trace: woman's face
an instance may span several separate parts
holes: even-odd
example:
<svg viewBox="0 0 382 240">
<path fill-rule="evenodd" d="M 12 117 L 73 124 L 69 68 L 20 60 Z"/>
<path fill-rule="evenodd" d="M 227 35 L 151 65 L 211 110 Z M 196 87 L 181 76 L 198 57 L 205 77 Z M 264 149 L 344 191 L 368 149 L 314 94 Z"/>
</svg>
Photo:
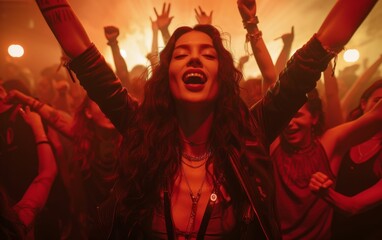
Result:
<svg viewBox="0 0 382 240">
<path fill-rule="evenodd" d="M 318 119 L 313 116 L 309 111 L 306 104 L 304 104 L 295 115 L 291 120 L 286 128 L 284 129 L 283 134 L 284 139 L 291 145 L 298 148 L 303 148 L 308 146 L 311 144 L 312 136 L 312 129 L 313 125 L 317 123 Z"/>
<path fill-rule="evenodd" d="M 218 93 L 218 83 L 217 79 L 218 71 L 218 57 L 211 38 L 207 34 L 197 31 L 192 31 L 182 35 L 177 41 L 172 56 L 169 68 L 169 83 L 172 94 L 174 98 L 177 102 L 200 103 L 201 102 L 213 102 L 216 100 Z"/>
<path fill-rule="evenodd" d="M 382 88 L 379 88 L 375 90 L 368 99 L 368 100 L 362 103 L 362 107 L 364 112 L 365 113 L 371 110 L 374 106 L 382 97 Z"/>
<path fill-rule="evenodd" d="M 100 109 L 98 105 L 95 102 L 91 101 L 90 100 L 88 108 L 86 108 L 85 113 L 87 118 L 92 119 L 95 123 L 97 125 L 101 127 L 109 129 L 113 129 L 114 127 L 114 126 L 111 122 Z"/>
</svg>

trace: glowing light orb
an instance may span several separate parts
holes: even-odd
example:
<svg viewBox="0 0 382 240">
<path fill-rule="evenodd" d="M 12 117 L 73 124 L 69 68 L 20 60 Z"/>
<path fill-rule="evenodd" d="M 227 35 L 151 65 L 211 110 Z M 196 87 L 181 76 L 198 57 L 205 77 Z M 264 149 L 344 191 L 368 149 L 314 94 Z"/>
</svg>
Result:
<svg viewBox="0 0 382 240">
<path fill-rule="evenodd" d="M 8 47 L 8 53 L 11 57 L 18 58 L 22 57 L 24 54 L 24 49 L 21 45 L 15 44 L 13 44 Z"/>
<path fill-rule="evenodd" d="M 344 61 L 347 62 L 352 63 L 358 61 L 358 60 L 360 56 L 359 51 L 355 49 L 349 49 L 345 51 L 343 57 Z"/>
</svg>

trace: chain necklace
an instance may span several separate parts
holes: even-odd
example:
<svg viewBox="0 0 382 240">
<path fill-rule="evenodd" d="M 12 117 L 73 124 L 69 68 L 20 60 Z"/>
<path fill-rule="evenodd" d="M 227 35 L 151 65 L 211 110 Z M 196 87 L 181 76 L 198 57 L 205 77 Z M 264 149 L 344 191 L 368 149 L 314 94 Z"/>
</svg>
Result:
<svg viewBox="0 0 382 240">
<path fill-rule="evenodd" d="M 209 149 L 208 151 L 201 155 L 196 156 L 194 155 L 189 154 L 185 152 L 182 152 L 182 156 L 186 159 L 192 162 L 199 162 L 204 160 L 208 158 L 212 155 L 212 151 Z"/>
<path fill-rule="evenodd" d="M 181 159 L 182 163 L 191 168 L 195 168 L 194 169 L 201 167 L 206 164 L 208 158 L 206 159 L 204 159 L 206 160 L 197 165 L 193 165 L 187 162 L 182 159 L 182 161 Z"/>
<path fill-rule="evenodd" d="M 368 159 L 377 152 L 374 152 L 380 147 L 380 143 L 375 144 L 372 148 L 368 149 L 369 150 L 365 153 L 364 154 L 361 150 L 361 145 L 358 145 L 357 147 L 359 158 L 358 162 L 359 161 L 361 162 Z"/>
<path fill-rule="evenodd" d="M 182 169 L 183 175 L 187 186 L 188 186 L 190 196 L 192 203 L 192 205 L 189 219 L 186 230 L 186 239 L 189 239 L 194 230 L 195 224 L 195 219 L 197 211 L 198 205 L 199 200 L 200 200 L 202 189 L 204 185 L 206 178 L 206 174 L 204 177 L 200 187 L 195 196 L 192 190 L 187 177 L 185 173 L 183 167 Z"/>
</svg>

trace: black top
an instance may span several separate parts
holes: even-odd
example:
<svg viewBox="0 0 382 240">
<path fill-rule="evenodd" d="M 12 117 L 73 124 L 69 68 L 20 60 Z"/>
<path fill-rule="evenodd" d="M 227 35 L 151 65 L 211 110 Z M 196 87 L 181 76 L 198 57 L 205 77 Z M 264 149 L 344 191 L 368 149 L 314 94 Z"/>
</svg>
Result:
<svg viewBox="0 0 382 240">
<path fill-rule="evenodd" d="M 338 212 L 334 213 L 332 228 L 333 239 L 382 239 L 382 204 L 365 212 L 348 217 Z M 344 156 L 337 178 L 336 191 L 347 196 L 353 196 L 369 188 L 379 181 L 380 179 L 373 171 L 376 161 L 380 161 L 382 156 L 382 151 L 378 151 L 371 159 L 362 163 L 356 163 L 352 161 L 349 152 Z"/>
</svg>

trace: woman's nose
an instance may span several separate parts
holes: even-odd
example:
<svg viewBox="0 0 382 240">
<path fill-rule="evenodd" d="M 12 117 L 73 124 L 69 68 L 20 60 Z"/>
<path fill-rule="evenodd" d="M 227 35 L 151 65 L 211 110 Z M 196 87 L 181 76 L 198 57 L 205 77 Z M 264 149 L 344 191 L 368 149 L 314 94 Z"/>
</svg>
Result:
<svg viewBox="0 0 382 240">
<path fill-rule="evenodd" d="M 202 63 L 199 58 L 200 57 L 192 57 L 187 64 L 187 66 L 194 67 L 202 67 Z"/>
<path fill-rule="evenodd" d="M 293 126 L 295 122 L 293 118 L 292 118 L 288 124 L 287 126 L 289 127 Z"/>
</svg>

